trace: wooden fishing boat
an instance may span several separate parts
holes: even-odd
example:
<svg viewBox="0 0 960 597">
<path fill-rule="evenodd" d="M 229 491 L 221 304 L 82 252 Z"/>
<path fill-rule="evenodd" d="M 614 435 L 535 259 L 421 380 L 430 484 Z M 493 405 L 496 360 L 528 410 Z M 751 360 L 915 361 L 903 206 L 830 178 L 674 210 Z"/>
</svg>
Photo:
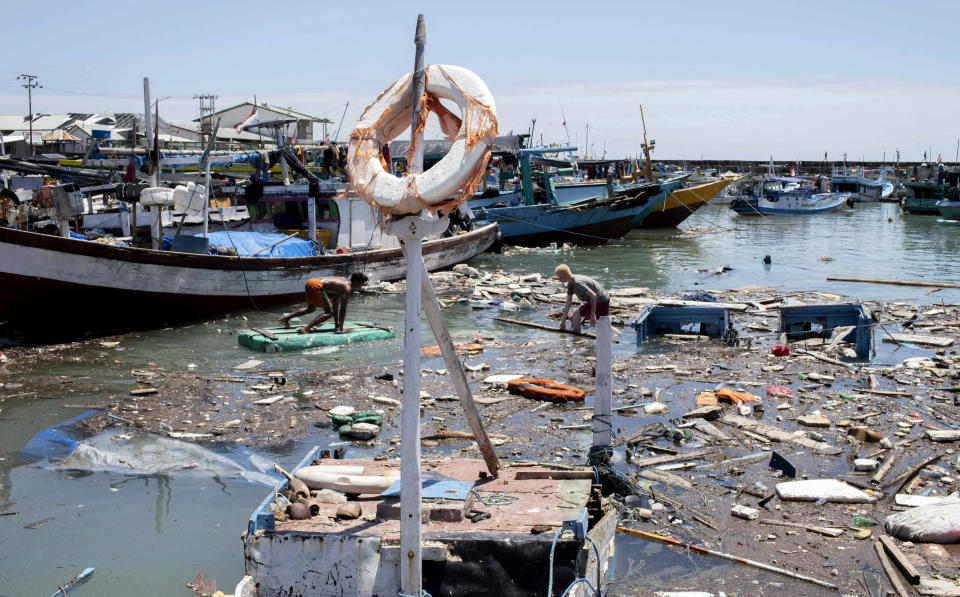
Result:
<svg viewBox="0 0 960 597">
<path fill-rule="evenodd" d="M 940 212 L 937 204 L 944 199 L 944 195 L 948 187 L 948 183 L 926 182 L 905 182 L 904 185 L 907 189 L 908 194 L 901 202 L 901 207 L 905 212 L 916 215 L 936 215 Z"/>
<path fill-rule="evenodd" d="M 667 190 L 661 190 L 661 185 L 653 184 L 632 192 L 625 191 L 610 198 L 594 198 L 563 205 L 553 203 L 521 205 L 477 210 L 476 214 L 479 220 L 498 224 L 505 243 L 526 246 L 542 246 L 552 243 L 569 243 L 592 245 L 603 244 L 612 239 L 621 238 L 634 226 L 634 222 L 645 217 L 667 198 Z"/>
<path fill-rule="evenodd" d="M 407 265 L 400 248 L 356 250 L 341 254 L 330 253 L 309 257 L 282 258 L 240 257 L 185 253 L 109 245 L 0 227 L 0 288 L 0 322 L 56 326 L 78 320 L 107 320 L 120 329 L 132 323 L 172 321 L 209 314 L 287 303 L 302 299 L 306 281 L 311 277 L 340 276 L 361 270 L 373 281 L 395 280 L 404 277 Z M 423 242 L 423 258 L 429 271 L 446 268 L 469 259 L 489 248 L 497 238 L 497 226 L 489 225 L 462 234 Z"/>
<path fill-rule="evenodd" d="M 639 227 L 644 228 L 657 228 L 676 227 L 736 179 L 722 179 L 717 181 L 705 183 L 690 187 L 671 191 L 666 199 L 660 205 L 644 218 Z"/>
</svg>

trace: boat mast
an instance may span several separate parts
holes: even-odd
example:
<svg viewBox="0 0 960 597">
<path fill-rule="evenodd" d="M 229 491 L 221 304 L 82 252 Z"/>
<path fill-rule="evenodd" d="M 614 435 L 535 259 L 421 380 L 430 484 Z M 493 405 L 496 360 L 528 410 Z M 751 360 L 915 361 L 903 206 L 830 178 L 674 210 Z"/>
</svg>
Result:
<svg viewBox="0 0 960 597">
<path fill-rule="evenodd" d="M 650 155 L 650 151 L 645 124 L 645 120 L 642 107 L 640 103 L 640 111 L 644 142 L 643 146 L 646 162 L 645 174 L 648 183 L 653 183 L 653 178 L 652 163 Z"/>
</svg>

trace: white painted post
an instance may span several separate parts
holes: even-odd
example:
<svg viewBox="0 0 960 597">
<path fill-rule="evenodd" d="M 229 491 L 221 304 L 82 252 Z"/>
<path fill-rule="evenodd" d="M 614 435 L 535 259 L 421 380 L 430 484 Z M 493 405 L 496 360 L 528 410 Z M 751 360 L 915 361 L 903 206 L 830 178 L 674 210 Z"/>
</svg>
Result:
<svg viewBox="0 0 960 597">
<path fill-rule="evenodd" d="M 280 165 L 282 177 L 282 183 L 284 186 L 288 186 L 291 184 L 289 175 L 289 171 L 288 166 L 285 160 L 281 159 L 280 161 Z"/>
<path fill-rule="evenodd" d="M 309 197 L 307 202 L 308 206 L 308 229 L 309 227 L 308 238 L 311 241 L 316 241 L 316 200 L 313 196 Z"/>
<path fill-rule="evenodd" d="M 596 339 L 596 360 L 594 412 L 592 426 L 594 447 L 609 447 L 611 443 L 612 420 L 611 399 L 612 369 L 612 354 L 611 325 L 609 316 L 601 316 L 597 318 Z"/>
<path fill-rule="evenodd" d="M 403 593 L 412 597 L 420 597 L 422 593 L 422 555 L 421 532 L 422 492 L 420 464 L 420 351 L 421 347 L 420 316 L 422 274 L 423 270 L 422 243 L 423 234 L 417 227 L 417 222 L 423 222 L 422 218 L 410 217 L 400 221 L 410 220 L 408 230 L 402 230 L 402 225 L 395 225 L 398 238 L 405 247 L 407 262 L 404 351 L 404 392 L 402 404 L 401 439 L 401 531 L 400 586 Z M 421 172 L 423 167 L 423 134 L 413 134 L 420 110 L 420 99 L 425 87 L 424 67 L 425 28 L 423 15 L 419 13 L 415 34 L 415 60 L 412 89 L 412 141 L 417 149 L 411 158 L 410 174 Z"/>
<path fill-rule="evenodd" d="M 420 317 L 422 262 L 422 239 L 415 234 L 415 227 L 411 225 L 410 236 L 401 239 L 407 256 L 407 265 L 404 346 L 404 372 L 402 406 L 401 439 L 401 590 L 408 595 L 419 596 L 422 588 L 421 551 L 421 511 L 422 507 L 420 459 L 420 374 L 421 324 Z"/>
<path fill-rule="evenodd" d="M 153 135 L 153 124 L 151 118 L 151 107 L 149 78 L 145 76 L 143 80 L 144 90 L 144 99 L 145 111 L 144 115 L 145 131 L 145 143 L 149 157 Z M 162 223 L 160 213 L 163 207 L 157 206 L 150 206 L 151 222 L 150 226 L 151 234 L 151 247 L 156 250 L 160 248 L 160 237 L 162 233 Z M 150 179 L 150 186 L 153 187 L 159 186 L 159 172 L 154 172 Z"/>
<path fill-rule="evenodd" d="M 422 268 L 421 280 L 422 286 L 422 306 L 440 349 L 452 381 L 460 399 L 468 424 L 473 432 L 490 474 L 496 478 L 499 474 L 499 461 L 484 428 L 464 371 L 463 365 L 447 328 L 426 268 L 425 263 Z M 448 218 L 441 218 L 442 228 L 436 229 L 440 231 L 445 230 L 449 222 Z"/>
<path fill-rule="evenodd" d="M 204 185 L 205 189 L 204 198 L 204 202 L 202 207 L 203 229 L 203 237 L 208 238 L 209 220 L 209 210 L 210 200 L 213 195 L 212 190 L 211 167 L 209 155 L 208 155 L 205 167 L 205 176 Z"/>
</svg>

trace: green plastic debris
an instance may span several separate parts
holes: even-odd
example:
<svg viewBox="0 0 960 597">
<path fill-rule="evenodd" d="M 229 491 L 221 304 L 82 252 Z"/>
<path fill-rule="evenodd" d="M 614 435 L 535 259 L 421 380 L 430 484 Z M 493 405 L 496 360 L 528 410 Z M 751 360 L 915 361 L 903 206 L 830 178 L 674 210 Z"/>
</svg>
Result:
<svg viewBox="0 0 960 597">
<path fill-rule="evenodd" d="M 338 427 L 349 425 L 353 423 L 353 416 L 335 415 L 331 417 L 334 425 Z"/>
<path fill-rule="evenodd" d="M 856 398 L 857 397 L 853 394 L 848 393 L 844 392 L 842 392 L 838 395 L 842 398 L 850 400 L 855 400 Z"/>
<path fill-rule="evenodd" d="M 868 527 L 877 526 L 878 522 L 869 517 L 863 516 L 854 516 L 854 525 L 861 528 Z"/>
</svg>

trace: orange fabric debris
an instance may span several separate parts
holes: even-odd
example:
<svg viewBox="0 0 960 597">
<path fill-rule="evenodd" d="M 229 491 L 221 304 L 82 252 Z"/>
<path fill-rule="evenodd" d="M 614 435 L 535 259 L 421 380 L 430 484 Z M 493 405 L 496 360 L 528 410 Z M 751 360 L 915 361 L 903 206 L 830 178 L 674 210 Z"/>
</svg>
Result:
<svg viewBox="0 0 960 597">
<path fill-rule="evenodd" d="M 696 406 L 710 406 L 718 404 L 718 399 L 716 393 L 709 391 L 704 391 L 697 395 L 696 400 Z"/>
<path fill-rule="evenodd" d="M 459 344 L 455 345 L 456 350 L 461 353 L 474 353 L 481 352 L 484 348 L 483 344 L 475 343 L 468 344 Z M 421 349 L 421 353 L 426 356 L 434 357 L 442 355 L 439 345 L 435 345 L 433 346 L 425 347 Z"/>
<path fill-rule="evenodd" d="M 727 388 L 723 388 L 715 392 L 719 401 L 734 404 L 739 404 L 745 402 L 750 402 L 759 400 L 760 399 L 756 396 L 747 392 L 737 392 Z"/>
</svg>

